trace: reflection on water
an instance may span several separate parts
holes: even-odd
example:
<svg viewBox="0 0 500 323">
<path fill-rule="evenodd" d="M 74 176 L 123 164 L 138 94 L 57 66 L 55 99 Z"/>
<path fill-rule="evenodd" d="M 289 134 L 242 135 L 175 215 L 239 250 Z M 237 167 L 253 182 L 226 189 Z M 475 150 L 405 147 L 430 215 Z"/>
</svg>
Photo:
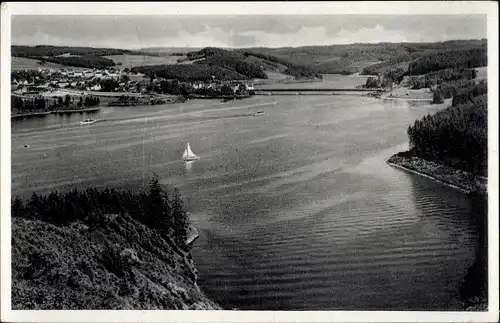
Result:
<svg viewBox="0 0 500 323">
<path fill-rule="evenodd" d="M 191 173 L 192 171 L 192 169 L 194 161 L 186 161 L 185 164 L 185 169 L 187 173 Z"/>
<path fill-rule="evenodd" d="M 199 285 L 208 296 L 227 308 L 280 310 L 301 309 L 389 309 L 455 309 L 459 283 L 472 259 L 477 238 L 469 220 L 477 210 L 462 193 L 387 166 L 384 160 L 407 144 L 406 129 L 414 120 L 434 111 L 434 106 L 351 96 L 282 96 L 269 98 L 257 96 L 247 100 L 226 103 L 197 100 L 178 105 L 105 109 L 90 118 L 102 120 L 87 127 L 78 126 L 79 116 L 24 120 L 12 122 L 12 192 L 26 198 L 32 194 L 90 186 L 135 190 L 144 188 L 145 178 L 157 172 L 163 185 L 179 187 L 200 236 L 191 251 L 199 273 Z M 188 140 L 202 157 L 196 164 L 179 160 Z M 256 109 L 265 111 L 265 116 L 257 118 L 249 116 Z"/>
</svg>

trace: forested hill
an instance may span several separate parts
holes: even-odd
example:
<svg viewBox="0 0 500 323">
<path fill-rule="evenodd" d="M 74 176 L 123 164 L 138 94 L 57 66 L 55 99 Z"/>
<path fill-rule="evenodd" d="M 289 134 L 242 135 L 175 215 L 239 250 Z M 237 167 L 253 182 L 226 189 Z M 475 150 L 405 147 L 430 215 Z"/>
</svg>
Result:
<svg viewBox="0 0 500 323">
<path fill-rule="evenodd" d="M 12 56 L 33 58 L 71 66 L 100 67 L 113 66 L 116 62 L 109 57 L 123 55 L 168 56 L 171 60 L 165 60 L 165 64 L 146 66 L 135 66 L 137 70 L 178 78 L 181 82 L 195 79 L 204 80 L 209 73 L 221 79 L 238 79 L 268 78 L 270 72 L 296 78 L 320 78 L 322 74 L 330 74 L 334 73 L 349 74 L 360 72 L 367 75 L 392 75 L 394 80 L 401 79 L 405 75 L 414 75 L 446 68 L 485 66 L 487 41 L 483 40 L 461 40 L 431 43 L 394 43 L 360 44 L 274 48 L 247 48 L 230 50 L 210 47 L 188 52 L 182 50 L 162 52 L 160 47 L 157 52 L 145 52 L 120 49 L 53 46 L 12 46 Z M 451 57 L 455 65 L 447 64 Z M 455 59 L 460 56 L 460 60 Z"/>
<path fill-rule="evenodd" d="M 261 57 L 277 62 L 281 62 L 314 69 L 316 73 L 350 73 L 361 72 L 365 67 L 374 66 L 378 69 L 385 67 L 393 67 L 398 64 L 405 63 L 407 65 L 412 61 L 418 58 L 435 52 L 455 50 L 461 51 L 476 48 L 486 48 L 486 40 L 461 40 L 431 43 L 388 43 L 366 44 L 356 44 L 321 46 L 310 46 L 293 48 L 289 47 L 279 48 L 254 48 L 240 49 L 242 52 Z M 374 72 L 367 69 L 364 74 L 374 74 Z"/>
<path fill-rule="evenodd" d="M 197 286 L 197 275 L 187 242 L 188 219 L 182 205 L 182 201 L 177 193 L 167 195 L 156 178 L 151 181 L 149 192 L 137 193 L 89 188 L 83 191 L 74 190 L 66 193 L 52 193 L 47 196 L 34 195 L 26 202 L 16 198 L 12 204 L 12 308 L 18 310 L 88 310 L 133 309 L 137 310 L 158 309 L 164 310 L 183 309 L 221 309 L 218 305 L 207 299 Z"/>
<path fill-rule="evenodd" d="M 463 67 L 461 68 L 484 66 L 486 65 L 487 46 L 487 40 L 467 40 L 462 41 L 451 41 L 435 43 L 416 43 L 400 44 L 400 48 L 394 54 L 378 63 L 364 67 L 361 74 L 372 75 L 383 75 L 391 70 L 400 69 L 406 72 L 406 75 L 416 75 L 451 67 Z"/>
<path fill-rule="evenodd" d="M 80 47 L 66 46 L 36 45 L 38 46 L 25 46 L 13 45 L 11 48 L 11 55 L 17 57 L 40 57 L 49 56 L 49 57 L 67 54 L 75 56 L 100 56 L 121 55 L 125 54 L 132 55 L 149 55 L 151 56 L 158 55 L 158 53 L 148 52 L 143 52 L 139 51 L 122 49 L 106 48 Z"/>
<path fill-rule="evenodd" d="M 60 46 L 41 45 L 35 46 L 19 46 L 13 45 L 11 48 L 11 57 L 20 57 L 34 59 L 43 62 L 48 62 L 70 66 L 88 68 L 98 68 L 100 69 L 115 66 L 115 62 L 111 59 L 105 57 L 103 56 L 116 55 L 140 55 L 157 56 L 161 54 L 157 53 L 146 53 L 138 51 L 121 49 L 82 47 Z"/>
</svg>

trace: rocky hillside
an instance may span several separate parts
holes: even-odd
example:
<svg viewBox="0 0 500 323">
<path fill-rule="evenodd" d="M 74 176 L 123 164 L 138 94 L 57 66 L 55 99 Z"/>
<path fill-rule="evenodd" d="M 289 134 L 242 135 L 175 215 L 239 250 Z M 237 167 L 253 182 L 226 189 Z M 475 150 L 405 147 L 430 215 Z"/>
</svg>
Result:
<svg viewBox="0 0 500 323">
<path fill-rule="evenodd" d="M 12 307 L 17 310 L 44 309 L 136 309 L 221 309 L 218 305 L 207 299 L 197 285 L 197 274 L 185 236 L 183 240 L 163 227 L 157 217 L 153 225 L 141 219 L 148 218 L 150 211 L 141 206 L 140 200 L 148 201 L 160 212 L 163 206 L 154 203 L 154 198 L 163 195 L 157 190 L 158 182 L 153 182 L 150 192 L 137 195 L 112 191 L 97 192 L 93 189 L 82 192 L 71 192 L 64 195 L 52 194 L 47 198 L 34 195 L 25 205 L 18 198 L 13 202 L 12 235 Z M 165 217 L 169 215 L 178 216 L 178 202 L 175 197 L 169 200 L 165 195 L 164 202 L 170 213 L 158 213 Z M 140 219 L 129 206 L 121 209 L 129 211 L 111 213 L 131 201 L 145 212 Z"/>
<path fill-rule="evenodd" d="M 85 224 L 76 222 L 67 227 L 58 227 L 43 221 L 13 218 L 12 225 L 12 299 L 13 309 L 25 310 L 32 309 L 218 309 L 219 307 L 205 297 L 196 284 L 196 271 L 190 254 L 179 249 L 176 245 L 127 215 L 105 215 L 105 221 L 97 228 L 91 229 Z"/>
</svg>

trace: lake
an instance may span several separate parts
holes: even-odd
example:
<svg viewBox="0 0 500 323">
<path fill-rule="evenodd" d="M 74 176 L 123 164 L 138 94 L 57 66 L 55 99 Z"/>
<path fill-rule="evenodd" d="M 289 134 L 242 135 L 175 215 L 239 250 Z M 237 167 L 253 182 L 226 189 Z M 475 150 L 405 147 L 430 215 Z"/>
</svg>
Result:
<svg viewBox="0 0 500 323">
<path fill-rule="evenodd" d="M 459 310 L 459 285 L 474 257 L 478 231 L 473 219 L 479 211 L 463 193 L 434 182 L 388 166 L 384 161 L 393 154 L 407 148 L 406 130 L 413 121 L 442 107 L 402 101 L 383 101 L 367 97 L 345 96 L 280 96 L 255 97 L 233 102 L 194 100 L 181 104 L 141 107 L 105 108 L 96 114 L 50 115 L 46 117 L 12 121 L 12 193 L 27 199 L 31 194 L 91 186 L 138 190 L 146 186 L 153 173 L 158 174 L 162 184 L 180 189 L 199 234 L 192 251 L 199 274 L 199 285 L 208 296 L 225 307 L 252 310 Z M 187 142 L 201 159 L 187 166 L 180 158 Z M 96 124 L 81 127 L 79 121 L 88 117 L 100 119 Z M 259 110 L 264 110 L 265 116 L 249 116 Z"/>
</svg>

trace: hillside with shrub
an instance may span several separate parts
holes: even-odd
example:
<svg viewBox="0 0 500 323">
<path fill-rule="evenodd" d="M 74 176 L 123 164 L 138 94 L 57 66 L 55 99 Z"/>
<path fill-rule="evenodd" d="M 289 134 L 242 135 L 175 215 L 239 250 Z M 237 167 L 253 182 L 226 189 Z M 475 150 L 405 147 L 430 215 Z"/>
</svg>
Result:
<svg viewBox="0 0 500 323">
<path fill-rule="evenodd" d="M 108 190 L 100 191 L 92 188 L 82 191 L 74 190 L 63 194 L 54 192 L 47 196 L 33 195 L 29 200 L 24 202 L 17 198 L 12 203 L 12 309 L 143 309 L 221 309 L 218 305 L 207 299 L 197 286 L 197 275 L 186 239 L 189 221 L 178 192 L 167 195 L 155 178 L 151 181 L 149 192 L 137 193 Z"/>
</svg>

